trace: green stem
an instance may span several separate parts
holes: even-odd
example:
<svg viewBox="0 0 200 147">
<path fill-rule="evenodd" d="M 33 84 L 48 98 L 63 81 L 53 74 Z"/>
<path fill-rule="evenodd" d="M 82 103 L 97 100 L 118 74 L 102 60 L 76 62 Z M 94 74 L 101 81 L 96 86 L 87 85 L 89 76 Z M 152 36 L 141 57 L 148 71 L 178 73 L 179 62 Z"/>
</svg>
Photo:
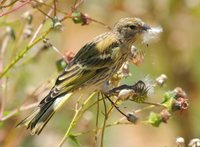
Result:
<svg viewBox="0 0 200 147">
<path fill-rule="evenodd" d="M 58 146 L 61 147 L 68 138 L 70 135 L 71 130 L 75 127 L 78 121 L 84 113 L 85 112 L 84 109 L 85 106 L 91 99 L 96 93 L 95 92 L 91 94 L 82 104 L 80 108 L 76 110 L 73 118 L 64 136 L 62 140 L 61 141 Z"/>
<path fill-rule="evenodd" d="M 104 139 L 105 130 L 107 118 L 108 118 L 107 108 L 105 100 L 105 98 L 102 93 L 102 97 L 104 106 L 104 119 L 101 133 L 101 145 L 99 146 L 103 147 Z"/>
<path fill-rule="evenodd" d="M 4 69 L 2 72 L 1 74 L 0 72 L 0 79 L 15 65 L 22 57 L 23 59 L 23 57 L 27 52 L 28 51 L 36 44 L 40 41 L 44 39 L 48 34 L 51 30 L 53 28 L 49 28 L 43 35 L 36 39 L 35 40 L 34 42 L 26 47 L 21 51 L 19 53 L 16 57 L 16 58 L 12 60 L 10 64 L 6 67 Z"/>
<path fill-rule="evenodd" d="M 117 121 L 115 122 L 114 122 L 110 124 L 106 124 L 105 127 L 106 128 L 107 128 L 120 125 L 136 125 L 130 122 L 123 122 Z M 88 130 L 84 132 L 81 132 L 73 134 L 75 136 L 79 136 L 84 135 L 89 133 L 94 132 L 97 130 L 95 129 L 91 129 L 93 130 Z M 142 123 L 140 124 L 145 123 L 145 121 L 141 121 L 138 123 L 136 124 Z M 103 128 L 99 128 L 100 132 Z"/>
<path fill-rule="evenodd" d="M 99 108 L 100 110 L 99 105 L 99 101 L 100 93 L 98 93 L 97 105 L 97 109 L 96 112 L 97 110 L 96 115 L 96 127 L 95 132 L 94 143 L 94 147 L 98 147 L 97 146 L 98 141 L 97 143 L 98 140 L 98 134 L 99 126 L 98 128 L 99 124 L 98 121 L 99 123 Z"/>
</svg>

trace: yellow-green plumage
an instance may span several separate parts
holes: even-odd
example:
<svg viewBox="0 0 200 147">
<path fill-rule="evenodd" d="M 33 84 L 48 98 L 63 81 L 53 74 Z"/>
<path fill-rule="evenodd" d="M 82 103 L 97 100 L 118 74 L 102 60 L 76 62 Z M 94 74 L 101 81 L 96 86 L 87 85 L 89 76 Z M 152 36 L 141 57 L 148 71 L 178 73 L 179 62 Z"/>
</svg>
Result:
<svg viewBox="0 0 200 147">
<path fill-rule="evenodd" d="M 81 48 L 74 58 L 68 66 L 58 77 L 56 81 L 54 86 L 49 93 L 40 103 L 37 110 L 31 115 L 18 124 L 18 126 L 25 126 L 32 131 L 32 134 L 39 134 L 50 119 L 53 115 L 64 103 L 67 100 L 71 97 L 71 98 L 83 95 L 86 97 L 95 91 L 102 91 L 103 84 L 109 80 L 120 68 L 125 61 L 127 60 L 131 50 L 131 46 L 133 42 L 137 39 L 137 35 L 148 29 L 149 27 L 143 23 L 140 19 L 136 18 L 123 18 L 116 24 L 112 31 L 102 34 L 98 36 Z"/>
</svg>

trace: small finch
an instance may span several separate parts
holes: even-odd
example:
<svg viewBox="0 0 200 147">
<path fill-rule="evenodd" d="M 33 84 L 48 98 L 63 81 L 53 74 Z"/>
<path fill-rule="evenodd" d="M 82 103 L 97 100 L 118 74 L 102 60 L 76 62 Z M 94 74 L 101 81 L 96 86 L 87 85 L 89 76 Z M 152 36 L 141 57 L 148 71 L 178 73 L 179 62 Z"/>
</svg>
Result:
<svg viewBox="0 0 200 147">
<path fill-rule="evenodd" d="M 30 129 L 32 134 L 40 134 L 43 129 L 53 115 L 64 103 L 64 102 L 70 98 L 77 97 L 87 97 L 94 92 L 104 92 L 105 90 L 104 86 L 109 80 L 120 68 L 124 62 L 126 62 L 131 54 L 131 46 L 142 33 L 150 29 L 151 28 L 141 20 L 137 18 L 122 18 L 117 22 L 112 31 L 104 33 L 96 37 L 89 42 L 83 46 L 66 68 L 57 78 L 55 84 L 48 94 L 40 103 L 35 111 L 29 116 L 20 122 L 17 126 L 25 126 Z"/>
</svg>

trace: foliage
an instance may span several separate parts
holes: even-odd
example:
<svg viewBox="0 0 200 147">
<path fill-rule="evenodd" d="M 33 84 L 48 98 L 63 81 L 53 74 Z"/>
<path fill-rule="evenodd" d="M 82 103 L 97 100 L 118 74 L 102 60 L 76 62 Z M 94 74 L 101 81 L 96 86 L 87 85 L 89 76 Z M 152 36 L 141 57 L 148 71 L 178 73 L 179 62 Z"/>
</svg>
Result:
<svg viewBox="0 0 200 147">
<path fill-rule="evenodd" d="M 0 3 L 0 28 L 1 32 L 0 39 L 0 96 L 1 100 L 0 121 L 0 146 L 22 146 L 26 145 L 37 146 L 54 146 L 66 144 L 78 146 L 84 145 L 87 146 L 111 146 L 121 146 L 128 141 L 133 140 L 130 146 L 144 146 L 143 142 L 136 144 L 135 138 L 154 140 L 149 146 L 160 146 L 164 145 L 171 146 L 175 145 L 175 136 L 183 136 L 187 141 L 195 137 L 199 137 L 199 108 L 198 110 L 199 99 L 194 99 L 200 96 L 199 90 L 200 85 L 199 54 L 199 46 L 198 35 L 200 31 L 199 26 L 199 4 L 188 0 L 181 2 L 169 0 L 164 2 L 156 1 L 107 1 L 87 0 L 83 1 L 47 0 L 2 0 Z M 135 45 L 140 49 L 136 49 L 133 62 L 136 66 L 129 65 L 130 69 L 126 66 L 116 75 L 111 79 L 110 84 L 111 89 L 107 95 L 95 93 L 85 100 L 79 99 L 73 100 L 66 105 L 51 122 L 44 131 L 44 135 L 30 137 L 28 132 L 23 129 L 18 129 L 14 128 L 17 122 L 26 116 L 27 111 L 37 106 L 39 99 L 43 98 L 54 82 L 57 73 L 63 70 L 74 56 L 74 53 L 87 41 L 94 37 L 97 32 L 103 32 L 110 29 L 108 24 L 112 24 L 121 17 L 130 15 L 133 16 L 142 17 L 143 20 L 156 21 L 151 24 L 160 24 L 163 28 L 163 32 L 158 43 L 150 44 L 147 47 L 138 42 Z M 157 132 L 154 128 L 146 128 L 147 123 L 157 128 L 159 134 L 152 135 L 152 129 Z M 170 122 L 166 125 L 165 136 L 160 132 L 164 129 L 162 123 L 167 123 L 170 118 Z M 189 111 L 185 111 L 188 107 L 188 97 L 185 91 L 189 94 L 190 100 L 190 107 Z M 166 76 L 157 76 L 164 72 L 168 77 L 168 83 L 166 83 Z M 120 133 L 113 133 L 118 128 L 113 126 L 121 127 Z M 150 78 L 144 79 L 145 75 L 159 78 Z M 135 126 L 141 127 L 139 132 Z M 116 143 L 108 140 L 116 139 Z M 124 125 L 132 127 L 127 129 Z M 61 139 L 62 134 L 65 134 L 62 140 Z M 162 137 L 166 139 L 162 143 Z M 72 140 L 72 144 L 68 140 Z M 110 136 L 106 134 L 113 134 Z"/>
</svg>

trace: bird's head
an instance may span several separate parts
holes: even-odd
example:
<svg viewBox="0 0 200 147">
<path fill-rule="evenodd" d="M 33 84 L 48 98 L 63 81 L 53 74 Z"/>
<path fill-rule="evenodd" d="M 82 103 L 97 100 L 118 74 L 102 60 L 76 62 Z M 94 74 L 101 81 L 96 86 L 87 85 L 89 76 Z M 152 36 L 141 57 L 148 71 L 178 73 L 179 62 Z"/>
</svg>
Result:
<svg viewBox="0 0 200 147">
<path fill-rule="evenodd" d="M 146 31 L 152 28 L 149 27 L 149 26 L 144 23 L 141 19 L 137 18 L 123 18 L 119 20 L 114 27 L 113 31 L 119 35 L 121 39 L 125 40 L 126 41 L 135 41 L 137 35 L 140 34 L 141 34 Z"/>
</svg>

